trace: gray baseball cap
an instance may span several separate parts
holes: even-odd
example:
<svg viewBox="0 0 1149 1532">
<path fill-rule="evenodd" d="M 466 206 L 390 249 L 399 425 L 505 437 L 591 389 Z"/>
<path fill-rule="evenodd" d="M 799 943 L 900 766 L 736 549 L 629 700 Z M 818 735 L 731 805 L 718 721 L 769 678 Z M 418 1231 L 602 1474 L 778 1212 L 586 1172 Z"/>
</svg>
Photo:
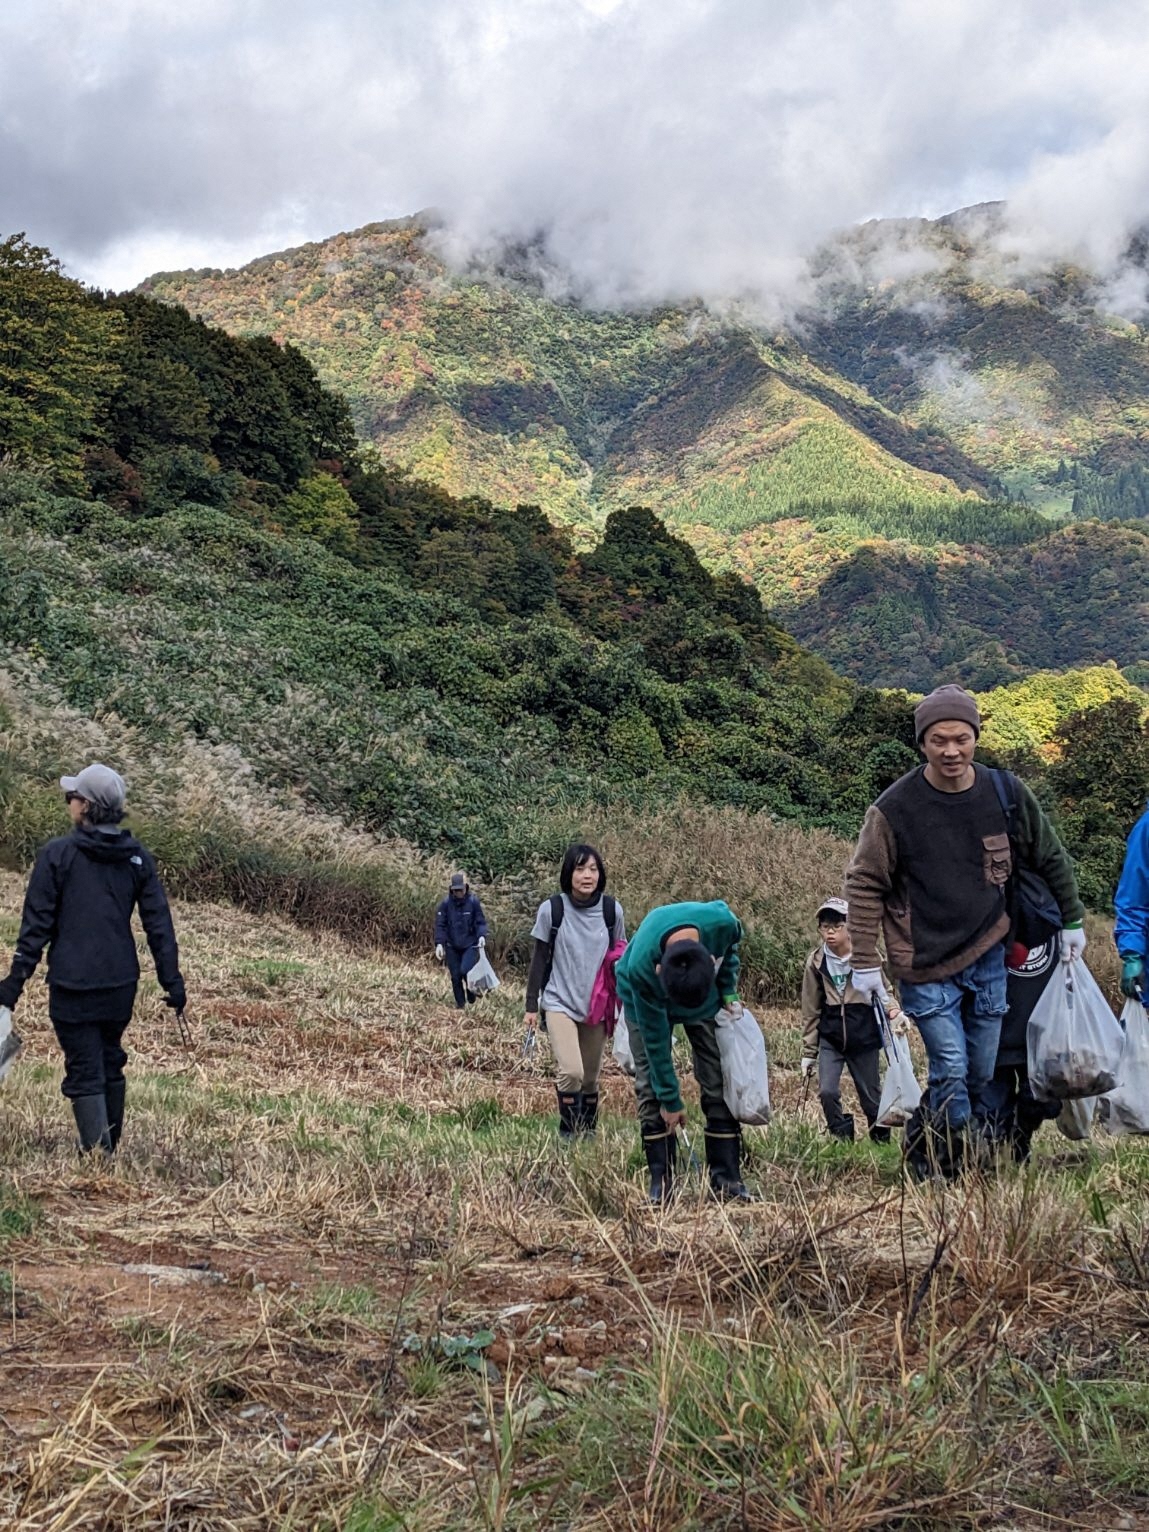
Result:
<svg viewBox="0 0 1149 1532">
<path fill-rule="evenodd" d="M 844 919 L 848 916 L 848 903 L 843 897 L 833 896 L 824 900 L 817 911 L 817 916 L 820 920 L 822 915 L 828 912 L 835 914 Z"/>
<path fill-rule="evenodd" d="M 460 871 L 453 873 L 450 879 L 449 886 L 450 890 L 464 890 L 467 886 L 467 882 L 465 874 Z"/>
<path fill-rule="evenodd" d="M 123 778 L 116 772 L 102 763 L 92 763 L 75 776 L 65 776 L 60 779 L 60 785 L 64 792 L 77 794 L 93 804 L 106 809 L 122 809 L 126 800 L 126 788 Z"/>
</svg>

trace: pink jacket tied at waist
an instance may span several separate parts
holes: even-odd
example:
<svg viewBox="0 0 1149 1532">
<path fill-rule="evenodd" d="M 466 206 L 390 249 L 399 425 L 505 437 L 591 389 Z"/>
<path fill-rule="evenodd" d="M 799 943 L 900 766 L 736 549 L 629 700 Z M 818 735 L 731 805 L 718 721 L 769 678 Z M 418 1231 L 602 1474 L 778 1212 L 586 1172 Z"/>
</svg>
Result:
<svg viewBox="0 0 1149 1532">
<path fill-rule="evenodd" d="M 608 1038 L 613 1036 L 619 1007 L 615 978 L 615 965 L 626 949 L 626 941 L 617 941 L 610 946 L 597 971 L 591 993 L 586 1020 L 587 1025 L 606 1025 Z"/>
</svg>

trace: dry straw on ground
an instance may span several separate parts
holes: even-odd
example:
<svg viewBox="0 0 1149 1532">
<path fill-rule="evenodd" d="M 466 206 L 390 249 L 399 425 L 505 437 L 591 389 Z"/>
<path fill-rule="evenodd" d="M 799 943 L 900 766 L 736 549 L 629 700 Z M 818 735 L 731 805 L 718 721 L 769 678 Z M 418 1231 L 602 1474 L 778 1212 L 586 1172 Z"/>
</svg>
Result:
<svg viewBox="0 0 1149 1532">
<path fill-rule="evenodd" d="M 195 1054 L 186 1055 L 152 985 L 142 992 L 133 1029 L 129 1129 L 110 1169 L 76 1163 L 40 984 L 32 985 L 18 1017 L 29 1046 L 0 1097 L 0 1522 L 38 1532 L 89 1529 L 413 1528 L 771 1529 L 1141 1527 L 1147 1489 L 1149 1252 L 1143 1207 L 1149 1167 L 1139 1144 L 1043 1145 L 1037 1166 L 947 1191 L 904 1184 L 896 1150 L 827 1144 L 799 1084 L 794 1013 L 767 1012 L 777 1122 L 748 1136 L 761 1204 L 734 1212 L 708 1205 L 694 1176 L 668 1216 L 647 1210 L 627 1079 L 610 1070 L 601 1138 L 565 1156 L 554 1143 L 546 1063 L 521 1064 L 516 996 L 503 990 L 462 1019 L 448 1007 L 441 969 L 358 951 L 280 921 L 198 903 L 177 910 L 195 1008 Z M 22 882 L 3 880 L 4 935 L 13 936 Z"/>
</svg>

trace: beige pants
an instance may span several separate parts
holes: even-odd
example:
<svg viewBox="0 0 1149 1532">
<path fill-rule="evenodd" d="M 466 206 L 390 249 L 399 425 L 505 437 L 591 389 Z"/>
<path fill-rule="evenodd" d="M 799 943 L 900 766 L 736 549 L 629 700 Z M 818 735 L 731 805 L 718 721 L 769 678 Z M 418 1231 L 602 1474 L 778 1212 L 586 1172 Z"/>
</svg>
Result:
<svg viewBox="0 0 1149 1532">
<path fill-rule="evenodd" d="M 565 1093 L 592 1093 L 597 1091 L 606 1038 L 606 1027 L 601 1025 L 590 1026 L 576 1022 L 566 1014 L 548 1009 L 546 1013 L 546 1032 L 556 1064 L 558 1090 Z"/>
</svg>

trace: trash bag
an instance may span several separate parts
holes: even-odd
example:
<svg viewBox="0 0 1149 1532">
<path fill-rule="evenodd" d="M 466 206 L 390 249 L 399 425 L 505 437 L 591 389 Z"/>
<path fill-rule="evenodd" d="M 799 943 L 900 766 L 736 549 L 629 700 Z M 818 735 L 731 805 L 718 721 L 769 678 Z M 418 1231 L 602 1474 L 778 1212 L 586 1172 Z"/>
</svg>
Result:
<svg viewBox="0 0 1149 1532">
<path fill-rule="evenodd" d="M 736 1017 L 723 1008 L 716 1016 L 716 1033 L 722 1068 L 724 1100 L 732 1115 L 743 1124 L 763 1126 L 771 1121 L 771 1111 L 769 1097 L 767 1052 L 763 1033 L 754 1015 L 744 1006 Z"/>
<path fill-rule="evenodd" d="M 485 950 L 479 950 L 477 959 L 465 975 L 466 986 L 476 995 L 482 995 L 499 987 L 500 983 L 486 955 Z"/>
<path fill-rule="evenodd" d="M 636 1074 L 636 1066 L 630 1043 L 629 1028 L 624 1011 L 620 1009 L 615 1025 L 612 1041 L 612 1049 L 615 1060 L 626 1073 L 632 1076 Z"/>
<path fill-rule="evenodd" d="M 1084 961 L 1076 959 L 1050 979 L 1035 1006 L 1027 1026 L 1027 1066 L 1033 1094 L 1038 1100 L 1060 1100 L 1098 1096 L 1115 1088 L 1126 1038 L 1118 1021 Z"/>
<path fill-rule="evenodd" d="M 1098 1097 L 1088 1097 L 1065 1100 L 1055 1121 L 1057 1129 L 1067 1138 L 1074 1141 L 1086 1141 L 1091 1138 L 1092 1126 L 1098 1106 Z"/>
<path fill-rule="evenodd" d="M 1134 1135 L 1149 1135 L 1149 1019 L 1144 1004 L 1132 997 L 1126 1003 L 1122 1016 L 1126 1039 L 1116 1087 L 1099 1101 L 1097 1115 L 1107 1133 L 1113 1136 Z"/>
<path fill-rule="evenodd" d="M 898 1036 L 893 1030 L 879 1000 L 876 996 L 874 1006 L 887 1064 L 875 1126 L 890 1128 L 903 1126 L 920 1105 L 922 1093 L 914 1071 L 907 1038 Z"/>
<path fill-rule="evenodd" d="M 12 1013 L 9 1007 L 0 1006 L 0 1083 L 6 1078 L 23 1045 L 22 1037 L 13 1029 Z"/>
</svg>

